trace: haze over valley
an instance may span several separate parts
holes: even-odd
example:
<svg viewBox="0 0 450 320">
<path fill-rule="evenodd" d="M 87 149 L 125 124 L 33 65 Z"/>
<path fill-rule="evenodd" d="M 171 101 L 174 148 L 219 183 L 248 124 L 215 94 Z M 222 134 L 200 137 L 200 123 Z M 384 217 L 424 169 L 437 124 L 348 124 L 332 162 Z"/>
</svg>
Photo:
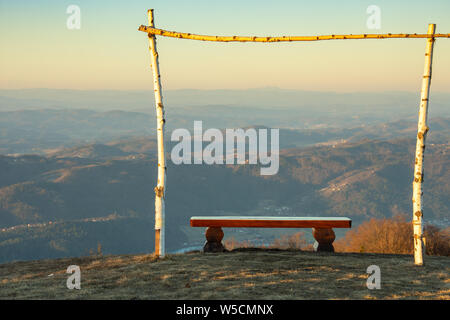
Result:
<svg viewBox="0 0 450 320">
<path fill-rule="evenodd" d="M 355 226 L 372 217 L 381 218 L 401 214 L 412 215 L 411 187 L 417 126 L 418 95 L 410 93 L 351 93 L 307 92 L 269 88 L 244 90 L 186 90 L 168 91 L 166 95 L 166 141 L 168 161 L 166 207 L 167 249 L 171 252 L 202 246 L 204 240 L 203 228 L 189 228 L 189 217 L 195 215 L 241 215 L 344 216 L 352 218 Z M 154 104 L 152 92 L 88 91 L 31 89 L 27 90 L 0 90 L 0 262 L 70 256 L 86 255 L 101 246 L 102 253 L 136 253 L 152 251 L 154 238 L 154 186 L 156 182 L 156 153 Z M 203 120 L 203 128 L 280 128 L 280 170 L 276 176 L 260 176 L 258 165 L 174 165 L 170 160 L 170 133 L 178 127 L 193 131 L 193 120 Z M 425 221 L 443 227 L 449 227 L 449 152 L 450 94 L 433 93 L 429 116 L 429 132 L 425 157 L 424 208 Z M 228 230 L 225 236 L 265 243 L 289 230 Z"/>
</svg>

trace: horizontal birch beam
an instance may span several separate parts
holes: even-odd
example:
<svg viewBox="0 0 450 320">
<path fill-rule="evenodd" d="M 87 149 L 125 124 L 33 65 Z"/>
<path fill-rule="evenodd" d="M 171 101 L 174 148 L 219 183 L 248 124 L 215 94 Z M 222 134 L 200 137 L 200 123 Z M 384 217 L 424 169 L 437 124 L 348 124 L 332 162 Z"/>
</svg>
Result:
<svg viewBox="0 0 450 320">
<path fill-rule="evenodd" d="M 392 33 L 382 34 L 336 35 L 308 36 L 293 36 L 271 37 L 243 36 L 217 36 L 201 35 L 177 32 L 154 28 L 147 26 L 141 25 L 138 30 L 153 35 L 185 39 L 205 41 L 226 42 L 281 42 L 304 41 L 334 40 L 357 39 L 378 39 L 401 38 L 450 38 L 450 34 L 435 34 L 431 35 L 427 34 L 390 34 Z"/>
</svg>

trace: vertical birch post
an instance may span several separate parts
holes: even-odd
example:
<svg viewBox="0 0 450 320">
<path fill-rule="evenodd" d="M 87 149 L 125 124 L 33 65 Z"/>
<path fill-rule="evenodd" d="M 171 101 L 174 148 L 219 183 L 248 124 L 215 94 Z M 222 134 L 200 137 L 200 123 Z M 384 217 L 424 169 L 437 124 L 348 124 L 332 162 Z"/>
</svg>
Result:
<svg viewBox="0 0 450 320">
<path fill-rule="evenodd" d="M 432 62 L 434 42 L 434 37 L 429 37 L 427 41 L 425 57 L 424 75 L 422 80 L 421 99 L 419 110 L 418 126 L 418 130 L 415 157 L 415 162 L 413 188 L 413 195 L 412 199 L 413 205 L 413 220 L 414 242 L 414 259 L 416 265 L 423 265 L 423 237 L 422 220 L 423 216 L 422 193 L 423 172 L 424 170 L 423 166 L 426 135 L 429 129 L 427 125 L 427 121 L 429 94 L 431 81 L 432 69 Z M 428 34 L 431 35 L 435 33 L 436 24 L 429 24 L 428 29 Z"/>
<path fill-rule="evenodd" d="M 157 185 L 154 190 L 155 192 L 155 256 L 164 256 L 165 250 L 165 230 L 164 226 L 165 220 L 165 206 L 164 202 L 166 170 L 164 148 L 164 126 L 165 122 L 164 113 L 162 98 L 158 54 L 156 47 L 156 39 L 154 35 L 148 34 L 149 40 L 149 47 L 151 55 L 151 65 L 153 72 L 154 89 L 157 123 L 158 164 L 158 174 Z M 148 9 L 148 22 L 150 27 L 154 27 L 153 9 Z"/>
</svg>

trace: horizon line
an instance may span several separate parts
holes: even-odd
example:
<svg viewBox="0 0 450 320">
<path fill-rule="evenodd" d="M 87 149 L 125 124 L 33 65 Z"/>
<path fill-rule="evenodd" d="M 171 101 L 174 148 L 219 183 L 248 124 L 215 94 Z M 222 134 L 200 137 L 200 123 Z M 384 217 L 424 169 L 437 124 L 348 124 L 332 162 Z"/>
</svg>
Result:
<svg viewBox="0 0 450 320">
<path fill-rule="evenodd" d="M 271 86 L 265 86 L 267 87 L 239 88 L 222 88 L 210 89 L 188 88 L 169 89 L 163 90 L 164 92 L 183 91 L 245 91 L 268 90 L 289 91 L 319 93 L 333 93 L 340 94 L 363 93 L 416 93 L 420 91 L 396 90 L 361 91 L 343 91 L 321 90 L 312 90 L 298 89 L 286 88 Z M 106 89 L 108 88 L 100 89 L 90 89 L 68 88 L 54 88 L 36 87 L 31 88 L 0 88 L 0 91 L 18 91 L 37 90 L 70 91 L 81 91 L 92 92 L 101 91 L 124 92 L 153 92 L 153 88 L 145 89 Z M 450 91 L 432 91 L 436 93 L 450 94 Z"/>
</svg>

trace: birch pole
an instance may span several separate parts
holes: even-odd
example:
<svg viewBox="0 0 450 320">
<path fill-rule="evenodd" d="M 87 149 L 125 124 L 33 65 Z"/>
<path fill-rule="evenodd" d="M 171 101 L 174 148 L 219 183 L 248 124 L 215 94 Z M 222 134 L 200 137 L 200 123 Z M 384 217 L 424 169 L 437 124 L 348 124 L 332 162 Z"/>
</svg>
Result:
<svg viewBox="0 0 450 320">
<path fill-rule="evenodd" d="M 423 173 L 424 169 L 423 166 L 426 135 L 429 129 L 427 125 L 427 121 L 429 94 L 431 81 L 432 69 L 432 62 L 434 42 L 434 38 L 431 37 L 427 39 L 425 58 L 424 75 L 422 80 L 421 99 L 419 110 L 418 126 L 418 130 L 415 157 L 415 162 L 413 188 L 413 195 L 412 199 L 413 205 L 413 221 L 414 243 L 414 259 L 416 265 L 423 265 L 423 234 L 422 221 L 423 217 L 422 192 Z M 428 29 L 428 35 L 434 35 L 436 26 L 435 24 L 429 24 Z"/>
<path fill-rule="evenodd" d="M 263 37 L 255 36 L 226 36 L 204 35 L 171 31 L 155 28 L 151 26 L 147 26 L 141 25 L 138 30 L 149 34 L 182 39 L 186 39 L 203 41 L 224 42 L 266 42 L 270 43 L 281 42 L 304 41 L 336 40 L 365 39 L 384 39 L 407 38 L 413 39 L 414 38 L 450 38 L 450 34 L 435 34 L 431 35 L 427 34 L 405 34 L 407 33 L 394 34 L 390 33 L 386 34 L 355 34 L 333 35 L 305 36 L 267 36 Z"/>
<path fill-rule="evenodd" d="M 157 185 L 154 190 L 155 192 L 155 255 L 162 257 L 165 253 L 165 230 L 164 226 L 165 220 L 165 206 L 164 202 L 165 192 L 165 186 L 166 170 L 164 148 L 164 126 L 165 122 L 164 113 L 162 98 L 158 54 L 156 47 L 156 40 L 154 35 L 148 34 L 149 42 L 149 47 L 151 55 L 151 65 L 153 72 L 154 89 L 157 123 L 158 164 L 158 174 Z M 148 20 L 149 26 L 154 27 L 154 22 L 153 9 L 148 9 Z"/>
</svg>

